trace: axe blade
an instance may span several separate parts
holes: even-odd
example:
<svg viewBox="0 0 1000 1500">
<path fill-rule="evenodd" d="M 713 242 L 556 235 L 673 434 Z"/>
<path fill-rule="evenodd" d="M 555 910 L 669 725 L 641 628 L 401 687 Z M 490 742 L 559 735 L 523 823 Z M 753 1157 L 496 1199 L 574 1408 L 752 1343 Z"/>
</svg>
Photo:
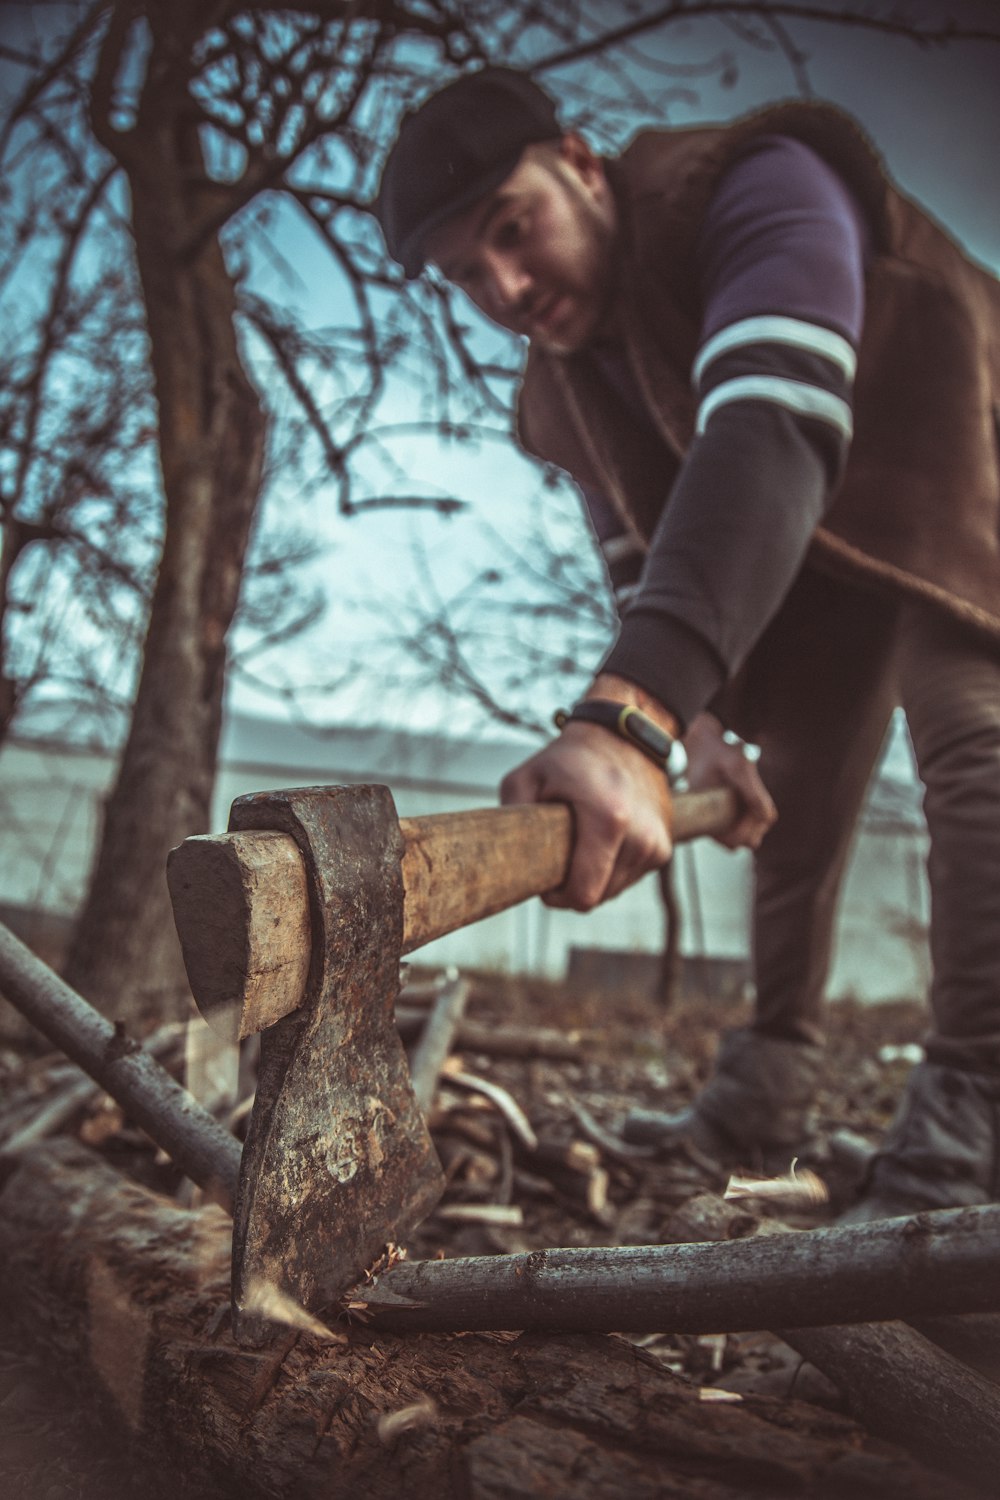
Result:
<svg viewBox="0 0 1000 1500">
<path fill-rule="evenodd" d="M 444 1188 L 440 1164 L 412 1090 L 406 1058 L 393 1020 L 403 936 L 402 838 L 393 798 L 385 786 L 302 788 L 239 798 L 231 809 L 230 829 L 279 829 L 295 838 L 306 863 L 314 937 L 311 967 L 303 1005 L 263 1032 L 257 1092 L 243 1153 L 234 1217 L 232 1291 L 234 1337 L 245 1346 L 261 1345 L 271 1334 L 255 1308 L 258 1289 L 276 1289 L 313 1314 L 333 1306 L 379 1257 L 387 1242 L 403 1240 L 438 1201 Z"/>
</svg>

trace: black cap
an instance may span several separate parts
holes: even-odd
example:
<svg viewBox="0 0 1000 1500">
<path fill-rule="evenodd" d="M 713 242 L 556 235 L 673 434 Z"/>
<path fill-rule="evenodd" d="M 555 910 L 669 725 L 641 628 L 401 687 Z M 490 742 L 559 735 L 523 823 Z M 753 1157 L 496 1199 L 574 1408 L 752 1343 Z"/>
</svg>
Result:
<svg viewBox="0 0 1000 1500">
<path fill-rule="evenodd" d="M 408 277 L 417 277 L 425 263 L 424 242 L 428 232 L 493 190 L 512 172 L 527 145 L 561 136 L 554 101 L 526 75 L 512 69 L 489 67 L 460 77 L 405 116 L 384 168 L 375 208 L 390 255 L 402 265 Z"/>
</svg>

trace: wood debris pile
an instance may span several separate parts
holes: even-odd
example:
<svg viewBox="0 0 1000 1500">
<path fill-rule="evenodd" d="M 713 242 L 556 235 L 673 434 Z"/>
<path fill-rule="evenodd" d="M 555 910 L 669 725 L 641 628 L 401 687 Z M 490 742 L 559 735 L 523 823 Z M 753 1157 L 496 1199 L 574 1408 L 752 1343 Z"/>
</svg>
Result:
<svg viewBox="0 0 1000 1500">
<path fill-rule="evenodd" d="M 682 1004 L 666 1015 L 642 997 L 610 1014 L 605 997 L 574 995 L 558 986 L 518 986 L 445 974 L 405 984 L 397 1009 L 398 1023 L 446 1174 L 445 1197 L 404 1248 L 412 1261 L 563 1246 L 622 1246 L 739 1237 L 770 1213 L 804 1227 L 825 1222 L 836 1210 L 838 1185 L 832 1173 L 833 1203 L 770 1198 L 757 1181 L 747 1202 L 722 1202 L 727 1176 L 693 1151 L 661 1159 L 623 1141 L 620 1126 L 628 1107 L 678 1107 L 707 1075 L 719 1028 L 745 1019 L 738 1005 Z M 37 1140 L 74 1135 L 132 1178 L 190 1207 L 198 1193 L 100 1090 L 57 1054 L 0 1050 L 0 1153 L 10 1160 Z M 630 1337 L 635 1354 L 700 1405 L 701 1417 L 680 1419 L 681 1446 L 707 1431 L 731 1409 L 752 1425 L 758 1396 L 803 1398 L 827 1410 L 818 1423 L 846 1422 L 838 1389 L 772 1334 L 760 1332 L 735 1335 L 638 1334 Z M 821 1110 L 821 1129 L 844 1124 L 867 1134 L 883 1124 L 906 1064 L 897 1053 L 921 1033 L 919 1006 L 839 1011 Z M 163 1027 L 145 1040 L 163 1064 L 239 1135 L 245 1130 L 254 1082 L 254 1043 L 245 1043 L 241 1055 L 216 1046 L 201 1023 Z M 445 1353 L 438 1393 L 408 1389 L 384 1407 L 373 1441 L 391 1457 L 403 1443 L 420 1450 L 445 1441 L 438 1427 L 456 1421 L 448 1340 L 425 1338 L 413 1350 Z M 339 1358 L 377 1360 L 377 1343 L 367 1350 L 365 1311 L 360 1304 L 336 1331 L 298 1334 L 303 1394 L 313 1391 L 319 1367 L 336 1384 Z M 512 1338 L 516 1358 L 565 1360 L 564 1340 Z M 459 1335 L 465 1379 L 469 1359 L 485 1357 L 491 1335 Z M 575 1448 L 551 1459 L 558 1471 L 580 1459 L 585 1439 L 563 1427 L 561 1441 Z M 504 1428 L 503 1464 L 524 1445 Z M 769 1493 L 763 1470 L 747 1493 Z M 24 1383 L 20 1367 L 12 1366 L 12 1390 Z M 880 1470 L 880 1494 L 896 1493 Z M 614 1342 L 601 1344 L 601 1358 L 614 1356 Z M 821 1443 L 833 1442 L 834 1428 L 822 1427 Z M 835 1441 L 856 1443 L 846 1425 Z M 790 1431 L 803 1417 L 780 1416 Z M 886 1046 L 898 1049 L 883 1062 L 878 1055 Z M 482 1389 L 500 1391 L 491 1375 Z"/>
</svg>

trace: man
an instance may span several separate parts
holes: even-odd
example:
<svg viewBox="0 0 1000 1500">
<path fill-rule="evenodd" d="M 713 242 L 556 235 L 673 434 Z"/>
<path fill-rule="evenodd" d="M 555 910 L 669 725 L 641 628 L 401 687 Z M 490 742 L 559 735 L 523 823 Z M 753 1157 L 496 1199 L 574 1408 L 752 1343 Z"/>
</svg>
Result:
<svg viewBox="0 0 1000 1500">
<path fill-rule="evenodd" d="M 504 801 L 564 800 L 575 808 L 576 844 L 569 877 L 552 901 L 586 911 L 670 857 L 670 797 L 663 766 L 666 736 L 684 736 L 693 786 L 729 780 L 741 789 L 746 811 L 729 841 L 755 847 L 755 1022 L 723 1037 L 714 1075 L 688 1112 L 630 1117 L 631 1136 L 668 1145 L 686 1137 L 723 1159 L 790 1156 L 805 1135 L 822 1053 L 821 1005 L 837 893 L 849 841 L 894 705 L 904 705 L 922 780 L 931 839 L 933 1029 L 853 1218 L 995 1200 L 1000 1194 L 1000 474 L 997 452 L 1000 287 L 890 183 L 860 130 L 830 107 L 786 104 L 722 128 L 643 132 L 616 161 L 600 159 L 580 136 L 560 130 L 553 102 L 523 74 L 488 68 L 454 82 L 405 119 L 383 174 L 377 210 L 390 252 L 413 277 L 431 260 L 494 321 L 529 343 L 518 405 L 523 445 L 579 481 L 613 578 L 631 588 L 618 639 L 556 739 L 504 781 Z M 722 735 L 723 724 L 761 747 L 760 775 Z"/>
</svg>

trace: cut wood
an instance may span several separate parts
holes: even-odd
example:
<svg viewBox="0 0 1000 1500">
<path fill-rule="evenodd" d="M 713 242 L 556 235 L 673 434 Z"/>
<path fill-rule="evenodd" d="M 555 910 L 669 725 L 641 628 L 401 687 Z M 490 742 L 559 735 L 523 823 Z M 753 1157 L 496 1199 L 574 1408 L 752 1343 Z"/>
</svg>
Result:
<svg viewBox="0 0 1000 1500">
<path fill-rule="evenodd" d="M 442 1067 L 452 1048 L 468 997 L 470 988 L 468 981 L 456 975 L 448 981 L 440 991 L 434 1003 L 420 1039 L 411 1058 L 410 1069 L 414 1095 L 425 1114 L 430 1112 Z"/>
<path fill-rule="evenodd" d="M 491 1025 L 462 1018 L 456 1030 L 454 1041 L 457 1050 L 494 1057 L 527 1058 L 544 1058 L 553 1060 L 578 1061 L 586 1056 L 588 1042 L 592 1044 L 601 1034 L 597 1032 L 560 1031 L 555 1028 L 520 1025 Z M 427 1021 L 427 1006 L 411 1005 L 404 1000 L 396 1008 L 396 1022 L 402 1038 L 409 1043 L 419 1035 Z"/>
<path fill-rule="evenodd" d="M 32 1339 L 34 1350 L 77 1376 L 86 1392 L 103 1391 L 143 1448 L 156 1447 L 167 1473 L 214 1480 L 220 1491 L 261 1500 L 395 1500 L 404 1495 L 456 1500 L 530 1500 L 573 1493 L 574 1500 L 604 1500 L 625 1494 L 638 1500 L 773 1500 L 774 1495 L 878 1495 L 880 1500 L 942 1500 L 942 1480 L 895 1448 L 871 1443 L 856 1422 L 794 1402 L 752 1398 L 731 1406 L 701 1402 L 699 1391 L 623 1339 L 599 1336 L 428 1335 L 408 1338 L 376 1333 L 365 1323 L 340 1323 L 341 1337 L 332 1344 L 294 1328 L 264 1352 L 237 1349 L 227 1331 L 229 1225 L 217 1208 L 187 1211 L 129 1181 L 76 1143 L 61 1141 L 31 1152 L 0 1193 L 0 1302 Z M 968 1500 L 971 1492 L 949 1481 L 948 1500 Z"/>
</svg>

